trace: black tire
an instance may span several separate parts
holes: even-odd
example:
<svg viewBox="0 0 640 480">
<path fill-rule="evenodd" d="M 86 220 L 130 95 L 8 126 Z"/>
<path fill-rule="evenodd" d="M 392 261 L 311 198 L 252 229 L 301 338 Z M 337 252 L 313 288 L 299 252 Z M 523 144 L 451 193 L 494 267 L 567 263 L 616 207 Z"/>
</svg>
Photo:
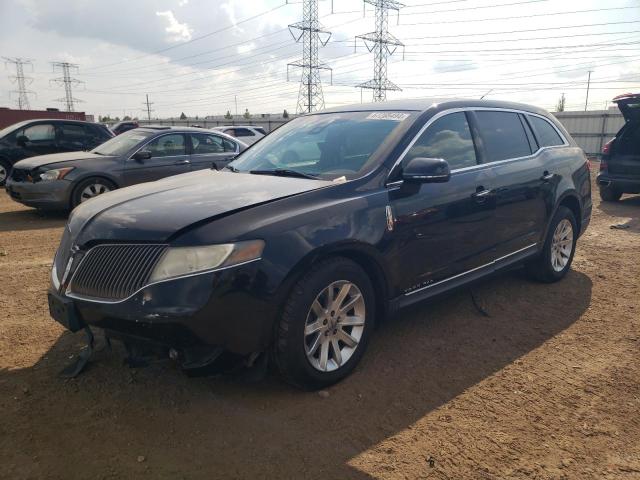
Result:
<svg viewBox="0 0 640 480">
<path fill-rule="evenodd" d="M 620 191 L 611 186 L 599 186 L 599 190 L 602 201 L 613 202 L 619 201 L 622 195 Z"/>
<path fill-rule="evenodd" d="M 276 332 L 273 348 L 274 361 L 283 379 L 287 382 L 305 390 L 314 390 L 329 386 L 341 380 L 350 374 L 356 366 L 365 352 L 375 321 L 375 303 L 373 287 L 369 276 L 355 263 L 340 256 L 322 261 L 315 265 L 296 283 L 285 302 Z M 307 358 L 305 328 L 312 304 L 321 292 L 333 283 L 344 279 L 356 286 L 360 291 L 364 300 L 365 314 L 365 321 L 359 342 L 350 356 L 343 365 L 332 371 L 321 371 L 312 365 L 311 360 Z M 331 353 L 334 347 L 328 347 Z"/>
<path fill-rule="evenodd" d="M 8 160 L 0 158 L 0 187 L 4 186 L 12 168 L 11 164 Z"/>
<path fill-rule="evenodd" d="M 77 206 L 82 203 L 82 199 L 83 191 L 92 184 L 101 185 L 105 187 L 110 191 L 114 190 L 118 187 L 114 183 L 106 179 L 98 177 L 90 177 L 80 182 L 74 189 L 71 198 L 71 210 Z"/>
<path fill-rule="evenodd" d="M 552 283 L 560 280 L 566 275 L 570 268 L 574 256 L 578 234 L 577 222 L 573 213 L 568 207 L 560 206 L 551 221 L 542 251 L 539 256 L 527 263 L 526 267 L 529 274 L 533 279 L 547 283 Z M 552 261 L 552 244 L 554 235 L 558 226 L 563 220 L 567 220 L 571 223 L 573 241 L 567 263 L 560 271 L 554 269 Z"/>
</svg>

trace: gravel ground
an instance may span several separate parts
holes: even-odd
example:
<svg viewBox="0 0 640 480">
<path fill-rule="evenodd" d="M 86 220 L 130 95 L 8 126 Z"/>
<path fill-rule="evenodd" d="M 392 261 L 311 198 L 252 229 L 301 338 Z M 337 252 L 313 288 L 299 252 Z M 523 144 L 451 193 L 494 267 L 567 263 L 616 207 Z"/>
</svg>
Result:
<svg viewBox="0 0 640 480">
<path fill-rule="evenodd" d="M 10 201 L 4 193 L 0 195 L 0 478 L 106 479 L 127 478 L 300 478 L 571 479 L 640 479 L 640 196 L 625 196 L 618 204 L 600 204 L 596 197 L 591 227 L 580 240 L 572 272 L 558 285 L 532 284 L 517 270 L 472 287 L 478 303 L 491 315 L 484 318 L 473 305 L 468 289 L 406 311 L 384 323 L 378 330 L 361 365 L 349 379 L 321 394 L 298 392 L 271 377 L 253 383 L 227 378 L 187 378 L 168 361 L 140 369 L 124 367 L 120 353 L 100 352 L 85 374 L 71 381 L 56 377 L 82 343 L 81 335 L 68 334 L 48 317 L 45 294 L 50 264 L 65 222 L 63 216 L 43 216 Z M 611 230 L 611 224 L 626 224 L 628 229 Z"/>
</svg>

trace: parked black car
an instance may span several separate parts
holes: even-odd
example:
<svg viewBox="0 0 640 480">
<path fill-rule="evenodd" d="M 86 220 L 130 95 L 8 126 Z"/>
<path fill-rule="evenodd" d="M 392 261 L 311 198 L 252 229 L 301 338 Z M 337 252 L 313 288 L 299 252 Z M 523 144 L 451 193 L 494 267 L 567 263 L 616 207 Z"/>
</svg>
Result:
<svg viewBox="0 0 640 480">
<path fill-rule="evenodd" d="M 474 100 L 409 100 L 344 107 L 296 118 L 244 152 L 223 171 L 206 170 L 109 193 L 77 208 L 71 215 L 54 262 L 49 298 L 51 316 L 74 332 L 88 324 L 132 344 L 144 339 L 161 345 L 186 368 L 211 363 L 222 350 L 254 358 L 261 352 L 269 353 L 285 380 L 305 388 L 317 388 L 336 382 L 351 372 L 363 355 L 376 322 L 386 314 L 523 261 L 533 277 L 549 283 L 563 278 L 570 267 L 578 237 L 587 227 L 591 214 L 590 175 L 585 155 L 561 125 L 543 109 L 514 103 Z"/>
<path fill-rule="evenodd" d="M 247 146 L 241 142 L 220 132 L 215 133 L 192 128 L 162 127 L 146 127 L 127 132 L 112 139 L 90 151 L 47 155 L 26 159 L 16 163 L 6 184 L 6 189 L 12 199 L 25 205 L 41 209 L 58 210 L 71 209 L 83 202 L 114 189 L 206 168 L 222 168 Z"/>
<path fill-rule="evenodd" d="M 613 101 L 617 104 L 625 119 L 625 124 L 611 141 L 607 143 L 603 148 L 599 174 L 597 178 L 601 199 L 605 201 L 618 201 L 624 193 L 640 193 L 640 94 L 627 94 L 616 97 Z"/>
<path fill-rule="evenodd" d="M 95 123 L 69 120 L 44 119 L 40 120 L 31 120 L 20 122 L 0 130 L 0 187 L 4 185 L 14 163 L 25 158 L 40 155 L 64 152 L 71 152 L 92 149 L 114 136 L 105 126 Z"/>
<path fill-rule="evenodd" d="M 123 121 L 115 124 L 111 127 L 111 131 L 116 135 L 119 135 L 133 129 L 139 128 L 139 123 L 136 121 Z"/>
</svg>

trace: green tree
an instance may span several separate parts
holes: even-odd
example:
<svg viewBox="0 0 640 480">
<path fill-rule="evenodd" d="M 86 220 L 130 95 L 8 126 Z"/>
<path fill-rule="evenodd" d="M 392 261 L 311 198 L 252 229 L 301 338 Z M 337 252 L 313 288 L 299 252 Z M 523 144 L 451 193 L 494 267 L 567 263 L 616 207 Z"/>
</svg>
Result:
<svg viewBox="0 0 640 480">
<path fill-rule="evenodd" d="M 251 117 L 251 115 L 249 111 L 247 110 L 249 109 L 245 109 L 245 114 L 244 112 L 243 117 L 246 119 L 250 119 Z"/>
<path fill-rule="evenodd" d="M 565 110 L 565 106 L 566 102 L 565 95 L 563 92 L 560 98 L 557 103 L 556 108 L 556 112 L 564 112 Z"/>
<path fill-rule="evenodd" d="M 181 119 L 179 120 L 186 120 L 187 118 L 187 117 L 184 112 L 182 112 L 179 118 Z"/>
<path fill-rule="evenodd" d="M 123 117 L 123 121 L 127 121 L 131 120 L 131 117 L 127 115 Z"/>
<path fill-rule="evenodd" d="M 226 119 L 231 120 L 233 117 L 229 110 L 228 110 L 224 117 Z"/>
<path fill-rule="evenodd" d="M 289 117 L 289 115 L 286 109 L 283 112 L 282 116 L 284 119 L 288 119 Z"/>
</svg>

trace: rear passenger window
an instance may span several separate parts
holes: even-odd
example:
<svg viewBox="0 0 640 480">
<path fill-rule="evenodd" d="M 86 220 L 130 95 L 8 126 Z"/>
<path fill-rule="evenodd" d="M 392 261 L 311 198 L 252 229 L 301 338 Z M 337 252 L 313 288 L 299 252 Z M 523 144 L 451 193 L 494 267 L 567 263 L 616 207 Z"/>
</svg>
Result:
<svg viewBox="0 0 640 480">
<path fill-rule="evenodd" d="M 528 119 L 532 127 L 541 147 L 563 145 L 564 143 L 562 139 L 553 126 L 548 121 L 538 117 L 530 116 L 529 114 Z"/>
<path fill-rule="evenodd" d="M 476 165 L 476 155 L 470 129 L 464 112 L 457 112 L 442 117 L 429 126 L 407 153 L 406 159 L 418 157 L 433 158 L 441 158 L 447 161 L 452 169 L 457 169 Z"/>
<path fill-rule="evenodd" d="M 478 121 L 478 128 L 483 140 L 488 162 L 498 161 L 512 158 L 516 158 L 530 155 L 532 152 L 523 127 L 517 113 L 490 111 L 477 111 L 475 114 Z"/>
</svg>

